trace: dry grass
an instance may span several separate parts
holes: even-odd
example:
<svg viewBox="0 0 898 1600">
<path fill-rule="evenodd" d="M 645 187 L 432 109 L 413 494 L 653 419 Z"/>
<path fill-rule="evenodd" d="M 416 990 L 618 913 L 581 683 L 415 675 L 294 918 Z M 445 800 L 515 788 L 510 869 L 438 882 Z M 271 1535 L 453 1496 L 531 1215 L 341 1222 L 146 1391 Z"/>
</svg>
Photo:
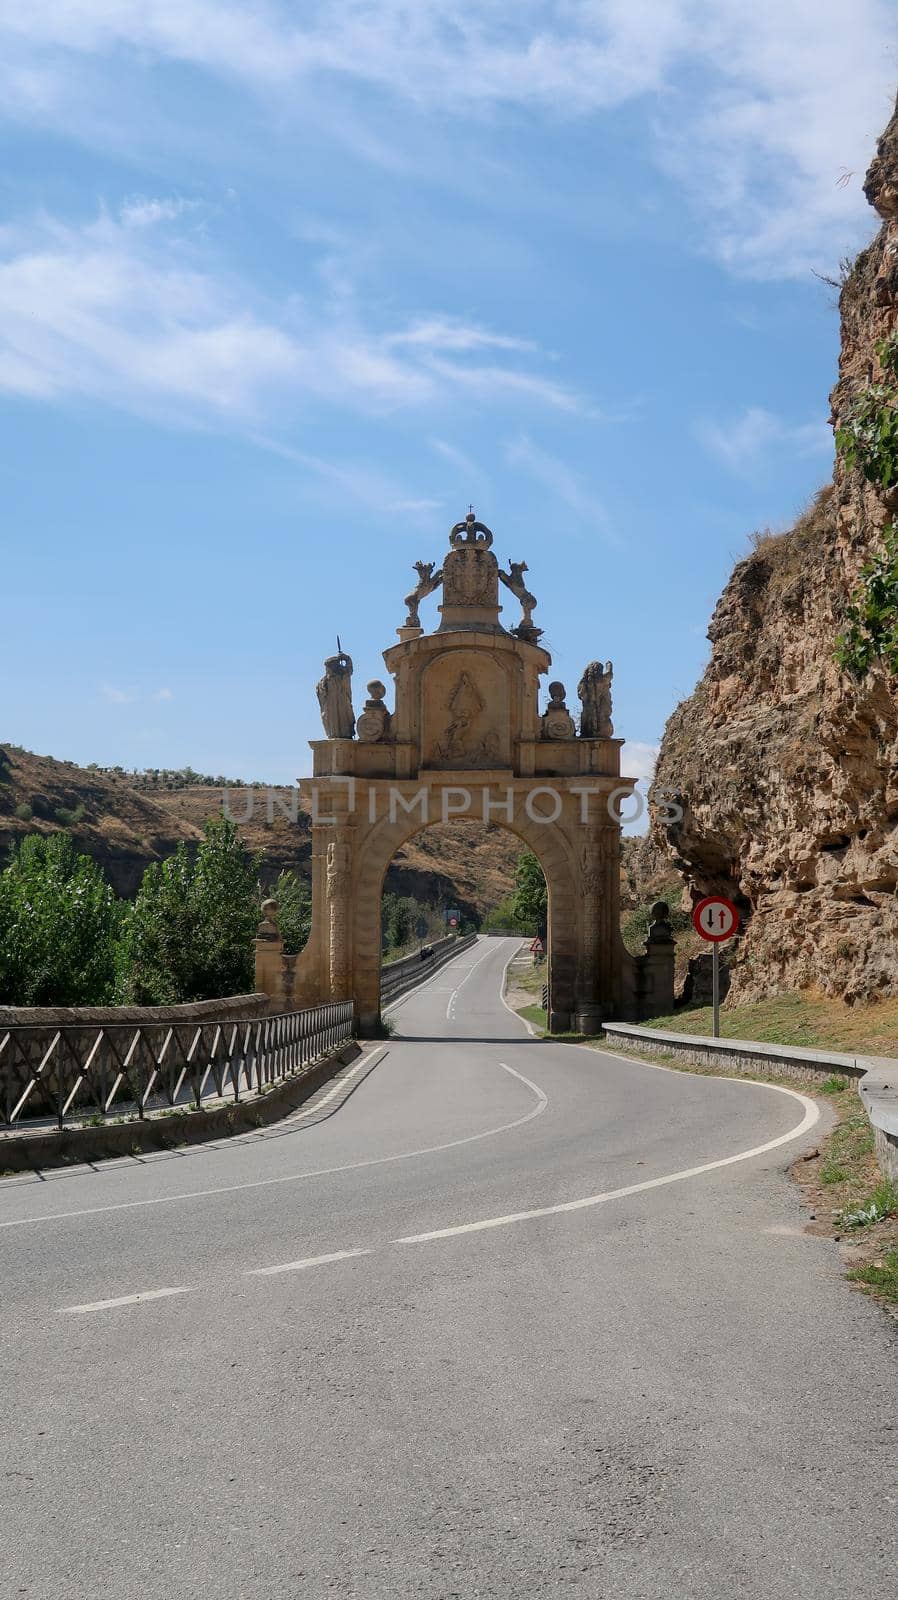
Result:
<svg viewBox="0 0 898 1600">
<path fill-rule="evenodd" d="M 833 485 L 827 484 L 814 495 L 792 527 L 778 532 L 767 528 L 756 531 L 749 536 L 750 552 L 749 560 L 759 556 L 770 564 L 772 577 L 793 577 L 802 570 L 808 545 L 817 542 L 825 531 L 834 492 Z"/>
<path fill-rule="evenodd" d="M 721 1010 L 721 1030 L 723 1037 L 818 1048 L 828 1048 L 851 1054 L 898 1056 L 898 998 L 886 998 L 872 1005 L 848 1005 L 840 1000 L 823 996 L 812 990 Z M 652 1020 L 646 1026 L 684 1033 L 710 1035 L 712 1026 L 712 1008 L 704 1006 L 684 1009 Z"/>
</svg>

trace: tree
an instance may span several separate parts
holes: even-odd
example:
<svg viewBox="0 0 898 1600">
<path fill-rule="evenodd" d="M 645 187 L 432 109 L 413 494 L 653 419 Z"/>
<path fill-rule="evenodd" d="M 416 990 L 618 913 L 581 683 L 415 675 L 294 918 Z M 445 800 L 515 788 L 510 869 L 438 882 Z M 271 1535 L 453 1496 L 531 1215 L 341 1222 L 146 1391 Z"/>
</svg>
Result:
<svg viewBox="0 0 898 1600">
<path fill-rule="evenodd" d="M 286 953 L 297 953 L 303 949 L 309 937 L 312 917 L 311 890 L 307 881 L 291 871 L 281 871 L 273 889 L 273 896 L 278 902 L 278 925 Z"/>
<path fill-rule="evenodd" d="M 545 940 L 548 916 L 548 891 L 542 868 L 536 856 L 531 851 L 525 851 L 519 857 L 515 873 L 514 918 Z"/>
<path fill-rule="evenodd" d="M 168 860 L 148 867 L 126 923 L 119 958 L 119 993 L 122 1001 L 140 1004 L 171 1004 L 248 992 L 254 983 L 253 941 L 258 918 L 258 861 L 245 846 L 232 820 L 222 816 L 206 822 L 203 841 L 193 861 L 183 842 Z"/>
<path fill-rule="evenodd" d="M 382 941 L 384 949 L 389 952 L 402 949 L 411 942 L 421 909 L 414 899 L 390 893 L 385 893 L 382 900 Z"/>
<path fill-rule="evenodd" d="M 116 964 L 116 945 L 124 911 L 100 867 L 87 856 L 76 852 L 69 833 L 48 835 L 30 834 L 11 853 L 9 864 L 0 875 L 0 1002 L 24 1006 L 61 1006 L 100 1005 L 112 1002 Z"/>
</svg>

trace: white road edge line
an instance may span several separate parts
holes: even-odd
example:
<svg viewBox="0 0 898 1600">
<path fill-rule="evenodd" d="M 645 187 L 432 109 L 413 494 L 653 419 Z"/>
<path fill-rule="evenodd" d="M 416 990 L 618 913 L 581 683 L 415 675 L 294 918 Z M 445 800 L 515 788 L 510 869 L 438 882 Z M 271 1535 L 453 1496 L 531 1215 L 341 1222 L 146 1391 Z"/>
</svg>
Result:
<svg viewBox="0 0 898 1600">
<path fill-rule="evenodd" d="M 586 1209 L 635 1194 L 679 1182 L 759 1156 L 799 1138 L 815 1125 L 820 1116 L 820 1108 L 806 1096 L 780 1085 L 765 1084 L 761 1086 L 792 1097 L 805 1107 L 803 1120 L 792 1130 L 761 1145 L 734 1155 L 661 1177 L 575 1200 L 395 1239 L 390 1243 L 407 1244 L 427 1242 L 554 1215 Z"/>
<path fill-rule="evenodd" d="M 184 1294 L 193 1291 L 188 1287 L 170 1287 L 145 1291 L 125 1296 L 60 1308 L 60 1314 L 85 1314 Z"/>
<path fill-rule="evenodd" d="M 384 1046 L 378 1055 L 364 1055 L 349 1071 L 342 1075 L 330 1090 L 313 1107 L 295 1112 L 271 1126 L 275 1129 L 315 1115 L 341 1092 L 348 1083 L 365 1067 L 375 1067 L 389 1051 Z"/>
<path fill-rule="evenodd" d="M 372 1249 L 351 1249 L 305 1259 L 248 1270 L 243 1275 L 249 1277 L 275 1275 L 302 1270 L 312 1267 L 339 1261 L 353 1257 L 371 1254 Z"/>
<path fill-rule="evenodd" d="M 438 1145 L 337 1166 L 241 1183 L 74 1210 L 27 1217 L 0 1222 L 0 1230 L 55 1221 L 65 1221 L 93 1215 L 137 1209 L 270 1187 L 412 1159 L 449 1150 L 498 1135 L 524 1125 L 544 1111 L 548 1102 L 542 1090 L 512 1068 L 505 1066 L 506 1070 L 526 1084 L 538 1098 L 538 1104 L 526 1114 L 508 1123 Z"/>
</svg>

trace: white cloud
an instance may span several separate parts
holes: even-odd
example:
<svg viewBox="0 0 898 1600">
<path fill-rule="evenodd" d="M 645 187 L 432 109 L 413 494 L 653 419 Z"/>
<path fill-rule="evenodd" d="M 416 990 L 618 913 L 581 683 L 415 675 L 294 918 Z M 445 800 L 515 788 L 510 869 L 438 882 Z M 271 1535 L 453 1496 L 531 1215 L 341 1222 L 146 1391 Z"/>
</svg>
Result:
<svg viewBox="0 0 898 1600">
<path fill-rule="evenodd" d="M 171 689 L 167 687 L 161 687 L 153 692 L 152 699 L 157 702 L 167 702 L 173 700 L 173 694 Z"/>
<path fill-rule="evenodd" d="M 696 432 L 702 444 L 736 474 L 743 475 L 757 470 L 776 451 L 787 450 L 794 456 L 809 457 L 833 452 L 832 431 L 826 423 L 789 424 L 772 412 L 760 406 L 750 406 L 728 423 L 704 419 L 696 425 Z"/>
<path fill-rule="evenodd" d="M 653 775 L 658 753 L 658 746 L 643 742 L 626 740 L 622 748 L 621 755 L 621 771 L 627 776 L 646 782 L 650 781 Z"/>
<path fill-rule="evenodd" d="M 419 346 L 429 351 L 446 350 L 455 352 L 489 348 L 532 353 L 538 348 L 533 341 L 497 334 L 479 327 L 466 325 L 455 319 L 435 317 L 413 323 L 409 329 L 389 336 L 388 343 L 394 346 Z"/>
<path fill-rule="evenodd" d="M 658 746 L 641 741 L 625 740 L 621 752 L 621 773 L 638 781 L 634 796 L 623 804 L 622 811 L 625 819 L 623 832 L 629 835 L 638 836 L 647 832 L 649 824 L 647 796 L 649 784 L 653 776 L 658 753 Z"/>
<path fill-rule="evenodd" d="M 258 421 L 308 399 L 376 413 L 449 403 L 458 394 L 475 392 L 487 405 L 509 395 L 522 403 L 589 414 L 588 403 L 558 382 L 519 365 L 521 355 L 533 351 L 530 342 L 441 319 L 383 332 L 367 328 L 352 304 L 330 303 L 315 311 L 295 300 L 273 305 L 262 301 L 245 285 L 193 264 L 182 243 L 149 227 L 103 217 L 79 229 L 44 217 L 29 225 L 0 231 L 0 389 L 35 397 L 88 396 L 177 422 Z M 467 365 L 463 357 L 488 345 L 507 352 L 516 365 Z M 457 354 L 451 362 L 436 353 L 449 345 Z"/>
<path fill-rule="evenodd" d="M 122 204 L 119 212 L 120 220 L 125 227 L 141 228 L 154 226 L 161 223 L 174 221 L 185 212 L 195 208 L 196 203 L 178 198 L 161 198 L 133 197 Z"/>
<path fill-rule="evenodd" d="M 139 7 L 116 0 L 45 0 L 38 6 L 2 0 L 0 14 L 8 81 L 5 103 L 15 113 L 23 104 L 36 114 L 59 96 L 45 59 L 54 51 L 84 56 L 117 53 L 121 61 L 178 60 L 265 92 L 295 96 L 298 83 L 307 78 L 362 80 L 394 98 L 452 116 L 522 107 L 556 118 L 594 116 L 632 101 L 643 102 L 659 162 L 680 184 L 702 224 L 703 242 L 735 272 L 789 277 L 851 249 L 870 226 L 859 182 L 889 108 L 896 72 L 896 21 L 889 0 L 856 0 L 849 14 L 841 0 L 754 0 L 748 11 L 743 0 L 520 0 L 512 9 L 502 0 L 472 0 L 463 8 L 447 7 L 445 0 L 324 0 L 300 13 L 285 3 L 239 5 L 222 0 L 146 0 Z M 846 170 L 856 176 L 843 188 L 837 180 Z"/>
<path fill-rule="evenodd" d="M 115 686 L 104 683 L 100 686 L 102 694 L 109 703 L 119 705 L 131 703 L 135 697 L 132 694 Z"/>
<path fill-rule="evenodd" d="M 506 445 L 506 459 L 510 465 L 521 468 L 549 492 L 551 496 L 585 522 L 603 529 L 607 526 L 606 513 L 601 503 L 584 484 L 581 475 L 560 459 L 533 443 L 528 436 L 523 434 Z"/>
</svg>

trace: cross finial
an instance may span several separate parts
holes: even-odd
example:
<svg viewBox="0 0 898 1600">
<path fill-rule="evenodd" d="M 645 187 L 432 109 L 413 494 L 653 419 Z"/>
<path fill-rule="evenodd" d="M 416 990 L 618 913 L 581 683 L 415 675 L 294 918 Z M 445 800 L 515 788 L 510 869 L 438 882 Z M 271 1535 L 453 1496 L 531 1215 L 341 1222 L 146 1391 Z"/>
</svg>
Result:
<svg viewBox="0 0 898 1600">
<path fill-rule="evenodd" d="M 474 516 L 474 509 L 472 504 L 469 504 L 468 518 L 473 520 Z"/>
</svg>

